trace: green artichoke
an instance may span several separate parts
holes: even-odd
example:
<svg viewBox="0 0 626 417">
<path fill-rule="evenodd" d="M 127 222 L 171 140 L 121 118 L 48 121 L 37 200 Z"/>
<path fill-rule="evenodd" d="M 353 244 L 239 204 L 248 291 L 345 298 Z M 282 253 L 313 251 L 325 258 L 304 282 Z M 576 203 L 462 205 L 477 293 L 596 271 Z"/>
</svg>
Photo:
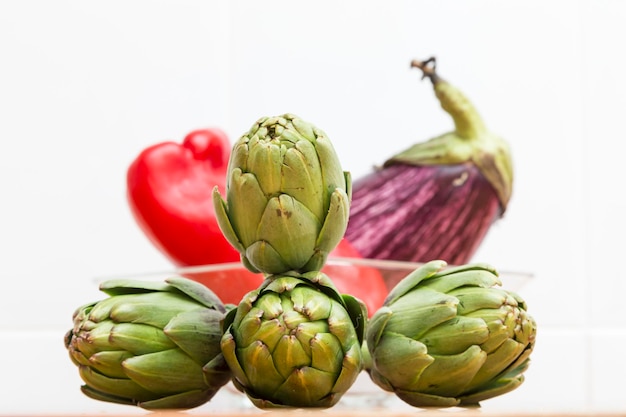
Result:
<svg viewBox="0 0 626 417">
<path fill-rule="evenodd" d="M 373 316 L 368 324 L 366 342 L 371 358 L 371 367 L 368 371 L 373 381 L 385 390 L 395 392 L 400 399 L 415 407 L 477 405 L 480 401 L 506 393 L 518 387 L 524 380 L 523 373 L 528 366 L 536 335 L 536 323 L 527 312 L 526 304 L 517 294 L 495 287 L 500 284 L 497 272 L 489 266 L 477 264 L 446 268 L 444 261 L 431 261 L 411 273 L 393 288 L 383 306 Z"/>
<path fill-rule="evenodd" d="M 233 373 L 233 382 L 258 408 L 285 407 L 332 407 L 351 386 L 362 369 L 362 356 L 361 347 L 365 331 L 366 307 L 357 299 L 348 295 L 341 295 L 324 273 L 312 271 L 302 274 L 280 275 L 269 277 L 258 289 L 247 294 L 236 309 L 229 313 L 224 322 L 225 329 L 221 344 L 224 356 Z"/>
<path fill-rule="evenodd" d="M 213 201 L 219 225 L 227 240 L 239 251 L 244 265 L 254 272 L 263 272 L 269 274 L 280 274 L 291 270 L 301 272 L 321 270 L 328 255 L 342 239 L 347 227 L 351 194 L 351 179 L 349 173 L 342 170 L 339 160 L 331 143 L 323 131 L 291 114 L 276 117 L 262 117 L 233 146 L 228 169 L 225 202 L 216 186 L 213 192 Z"/>
<path fill-rule="evenodd" d="M 225 306 L 209 289 L 200 284 L 182 277 L 173 277 L 163 282 L 149 282 L 130 280 L 110 280 L 101 284 L 100 289 L 111 297 L 78 308 L 73 315 L 74 327 L 65 336 L 65 345 L 85 384 L 80 388 L 84 394 L 96 400 L 139 406 L 146 409 L 184 409 L 196 407 L 210 400 L 223 385 L 230 381 L 231 374 L 220 349 L 221 323 L 226 311 Z"/>
</svg>

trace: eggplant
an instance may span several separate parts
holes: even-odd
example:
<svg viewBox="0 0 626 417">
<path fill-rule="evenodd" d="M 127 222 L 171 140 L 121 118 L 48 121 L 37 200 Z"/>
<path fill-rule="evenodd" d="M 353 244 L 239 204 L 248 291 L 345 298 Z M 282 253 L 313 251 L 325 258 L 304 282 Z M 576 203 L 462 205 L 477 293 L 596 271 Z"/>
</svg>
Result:
<svg viewBox="0 0 626 417">
<path fill-rule="evenodd" d="M 434 57 L 424 61 L 413 60 L 410 67 L 422 69 L 423 77 L 430 79 L 441 106 L 452 117 L 455 130 L 416 144 L 390 158 L 372 172 L 354 181 L 349 222 L 345 236 L 364 257 L 370 258 L 424 263 L 433 260 L 442 260 L 452 265 L 461 265 L 469 262 L 493 224 L 504 215 L 512 193 L 513 167 L 510 149 L 506 141 L 489 131 L 474 106 L 460 90 L 440 77 L 436 71 L 436 61 Z"/>
</svg>

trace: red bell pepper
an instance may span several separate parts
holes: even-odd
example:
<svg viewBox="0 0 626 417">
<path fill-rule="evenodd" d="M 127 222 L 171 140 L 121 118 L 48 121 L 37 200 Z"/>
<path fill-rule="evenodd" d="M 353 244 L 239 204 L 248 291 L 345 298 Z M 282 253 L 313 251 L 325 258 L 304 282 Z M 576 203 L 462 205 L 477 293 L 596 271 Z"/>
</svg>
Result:
<svg viewBox="0 0 626 417">
<path fill-rule="evenodd" d="M 224 237 L 217 223 L 212 202 L 212 190 L 216 184 L 224 193 L 228 163 L 231 147 L 227 135 L 218 128 L 193 131 L 186 136 L 181 144 L 169 141 L 156 144 L 145 149 L 134 159 L 127 172 L 127 198 L 133 215 L 139 226 L 154 245 L 178 267 L 223 263 L 240 262 L 240 255 Z M 333 281 L 340 292 L 350 294 L 362 300 L 368 308 L 370 315 L 381 306 L 388 290 L 378 269 L 351 265 L 327 265 L 322 269 Z M 264 279 L 263 275 L 250 272 L 243 268 L 217 272 L 196 272 L 185 275 L 210 288 L 225 303 L 238 304 L 244 294 L 257 288 Z M 360 258 L 360 253 L 344 238 L 330 256 L 335 257 Z"/>
<path fill-rule="evenodd" d="M 212 128 L 193 131 L 186 136 L 181 144 L 170 141 L 156 144 L 143 150 L 130 165 L 127 172 L 127 197 L 133 216 L 150 241 L 177 266 L 197 265 L 239 261 L 240 257 L 238 253 L 223 236 L 215 217 L 211 196 L 212 189 L 216 185 L 223 191 L 226 181 L 226 175 L 231 146 L 227 135 L 220 129 Z"/>
</svg>

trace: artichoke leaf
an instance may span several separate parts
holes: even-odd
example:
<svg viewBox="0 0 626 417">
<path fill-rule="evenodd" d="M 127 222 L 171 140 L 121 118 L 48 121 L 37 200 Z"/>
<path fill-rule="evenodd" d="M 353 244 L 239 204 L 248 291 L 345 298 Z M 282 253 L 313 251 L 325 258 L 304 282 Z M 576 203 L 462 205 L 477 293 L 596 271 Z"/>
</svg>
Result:
<svg viewBox="0 0 626 417">
<path fill-rule="evenodd" d="M 387 325 L 389 321 L 393 316 L 393 312 L 388 306 L 383 306 L 376 311 L 367 324 L 366 333 L 366 342 L 369 351 L 372 355 L 385 331 Z"/>
<path fill-rule="evenodd" d="M 475 311 L 485 309 L 492 309 L 496 310 L 507 304 L 507 297 L 506 292 L 497 288 L 466 287 L 450 291 L 450 295 L 457 297 L 459 300 L 459 305 L 458 310 L 459 314 L 469 314 Z"/>
<path fill-rule="evenodd" d="M 88 357 L 101 350 L 120 350 L 121 347 L 110 337 L 111 331 L 115 325 L 112 321 L 108 320 L 100 323 L 98 326 L 87 332 L 79 331 L 74 337 L 73 343 L 76 349 L 80 350 L 83 354 Z"/>
<path fill-rule="evenodd" d="M 146 389 L 132 380 L 127 378 L 113 378 L 105 376 L 86 366 L 79 366 L 79 374 L 89 387 L 89 393 L 99 392 L 107 396 L 111 396 L 136 401 L 145 401 L 157 398 L 160 395 Z"/>
<path fill-rule="evenodd" d="M 426 345 L 430 354 L 435 355 L 452 355 L 461 353 L 473 345 L 480 345 L 489 340 L 490 335 L 489 328 L 483 320 L 476 318 L 471 318 L 458 316 L 434 327 L 420 337 L 420 341 Z"/>
<path fill-rule="evenodd" d="M 351 203 L 352 199 L 352 177 L 350 172 L 346 171 L 344 171 L 344 179 L 346 184 L 345 191 L 345 192 L 348 197 L 348 199 Z"/>
<path fill-rule="evenodd" d="M 272 353 L 275 368 L 284 379 L 287 379 L 294 369 L 312 365 L 311 364 L 310 348 L 305 349 L 295 335 L 287 334 L 282 336 Z"/>
<path fill-rule="evenodd" d="M 212 398 L 216 394 L 217 390 L 202 390 L 196 389 L 177 394 L 162 397 L 154 400 L 139 402 L 137 405 L 146 410 L 181 409 L 189 409 L 197 407 L 204 404 Z"/>
<path fill-rule="evenodd" d="M 448 293 L 460 287 L 469 286 L 483 288 L 488 288 L 496 285 L 500 285 L 500 281 L 497 275 L 492 272 L 494 271 L 483 269 L 467 269 L 452 275 L 448 274 L 439 274 L 426 282 L 425 286 L 434 290 L 445 293 Z"/>
<path fill-rule="evenodd" d="M 221 328 L 222 332 L 224 332 L 230 327 L 233 322 L 238 311 L 238 308 L 234 307 L 236 308 L 229 309 L 224 316 L 222 321 L 221 324 Z M 244 298 L 245 300 L 245 295 Z"/>
<path fill-rule="evenodd" d="M 83 305 L 75 309 L 72 315 L 72 319 L 75 325 L 74 330 L 78 331 L 77 327 L 81 326 L 81 324 L 87 320 L 92 309 L 98 302 L 92 302 Z"/>
<path fill-rule="evenodd" d="M 315 243 L 321 228 L 321 224 L 317 218 L 305 205 L 286 194 L 282 194 L 277 197 L 270 198 L 258 225 L 257 240 L 268 242 L 281 256 L 290 269 L 298 270 L 305 265 L 314 252 L 315 248 Z"/>
<path fill-rule="evenodd" d="M 316 406 L 320 407 L 329 405 L 319 401 L 328 395 L 335 382 L 335 374 L 321 371 L 308 366 L 304 366 L 293 370 L 285 381 L 276 391 L 273 397 L 277 399 L 282 404 L 294 406 L 305 406 L 307 407 Z"/>
<path fill-rule="evenodd" d="M 489 272 L 497 277 L 500 275 L 495 268 L 489 264 L 485 263 L 475 262 L 477 263 L 472 263 L 448 267 L 441 271 L 439 275 L 443 276 L 448 275 L 455 275 L 466 271 L 479 270 L 483 270 Z"/>
<path fill-rule="evenodd" d="M 103 375 L 113 378 L 128 378 L 122 366 L 124 360 L 133 356 L 133 354 L 126 351 L 120 350 L 118 351 L 100 351 L 90 356 L 88 360 L 88 365 Z"/>
<path fill-rule="evenodd" d="M 80 389 L 83 394 L 90 398 L 95 400 L 118 404 L 127 405 L 135 405 L 138 403 L 133 398 L 127 397 L 123 397 L 112 395 L 102 391 L 93 388 L 88 385 L 82 385 Z"/>
<path fill-rule="evenodd" d="M 276 389 L 283 383 L 284 379 L 277 369 L 274 363 L 275 361 L 281 361 L 280 357 L 274 358 L 272 354 L 267 347 L 262 341 L 258 341 L 244 348 L 237 348 L 237 357 L 249 383 L 244 385 L 248 387 L 254 387 L 256 396 L 260 398 L 272 398 Z M 225 356 L 228 361 L 228 356 Z"/>
<path fill-rule="evenodd" d="M 289 293 L 293 304 L 293 309 L 307 317 L 309 321 L 325 320 L 331 315 L 331 311 L 333 308 L 333 300 L 317 289 L 306 286 L 298 286 Z"/>
<path fill-rule="evenodd" d="M 380 340 L 378 345 L 375 350 L 376 354 L 372 356 L 375 369 L 395 388 L 404 388 L 413 387 L 424 371 L 434 362 L 434 358 L 428 354 L 427 349 L 421 342 L 391 333 L 386 333 Z"/>
<path fill-rule="evenodd" d="M 206 307 L 211 309 L 215 309 L 221 312 L 225 312 L 225 308 L 220 298 L 208 287 L 193 280 L 178 276 L 173 276 L 165 280 L 166 283 L 177 289 L 189 297 Z"/>
<path fill-rule="evenodd" d="M 243 135 L 233 146 L 229 160 L 229 166 L 235 167 L 239 167 L 242 172 L 249 172 L 247 165 L 248 157 L 249 153 L 250 143 L 259 139 L 257 138 L 253 140 Z M 226 189 L 231 187 L 232 176 L 228 175 L 226 177 Z M 253 126 L 258 130 L 258 125 Z"/>
<path fill-rule="evenodd" d="M 508 378 L 516 377 L 524 372 L 528 369 L 530 362 L 529 357 L 533 350 L 531 347 L 527 346 L 520 356 L 512 363 L 499 375 L 497 379 Z"/>
<path fill-rule="evenodd" d="M 227 191 L 226 202 L 227 216 L 238 240 L 245 249 L 259 239 L 257 231 L 270 197 L 273 194 L 266 194 L 259 183 L 258 177 L 252 173 L 244 173 L 240 168 L 235 168 L 230 172 L 231 181 L 229 189 Z"/>
<path fill-rule="evenodd" d="M 347 351 L 343 357 L 341 371 L 338 376 L 334 386 L 331 392 L 338 393 L 346 393 L 356 380 L 359 374 L 364 367 L 364 358 L 360 346 L 355 344 Z"/>
<path fill-rule="evenodd" d="M 181 313 L 173 317 L 163 331 L 182 350 L 199 364 L 204 364 L 220 353 L 219 343 L 221 339 L 222 335 L 220 324 L 223 314 L 218 311 L 210 309 L 198 309 L 198 310 Z"/>
<path fill-rule="evenodd" d="M 251 344 L 254 340 L 262 340 L 265 345 L 267 346 L 270 351 L 274 351 L 277 346 L 286 332 L 287 331 L 286 326 L 277 318 L 269 320 L 264 320 L 254 336 L 250 335 L 247 339 Z M 248 336 L 245 329 L 242 328 L 238 331 L 244 335 Z"/>
<path fill-rule="evenodd" d="M 496 377 L 509 367 L 522 352 L 525 346 L 511 339 L 508 339 L 497 349 L 493 353 L 488 354 L 485 362 L 467 387 L 467 391 L 470 392 Z"/>
<path fill-rule="evenodd" d="M 294 276 L 284 275 L 275 275 L 269 279 L 267 283 L 262 290 L 264 295 L 268 292 L 273 292 L 277 294 L 281 294 L 291 292 L 296 286 L 303 285 L 307 285 L 307 283 L 299 278 Z"/>
<path fill-rule="evenodd" d="M 309 322 L 308 318 L 304 315 L 298 312 L 288 308 L 282 316 L 283 322 L 287 328 L 291 331 L 295 331 L 301 324 Z"/>
<path fill-rule="evenodd" d="M 187 355 L 180 349 L 175 348 L 161 351 L 130 358 L 123 362 L 123 366 L 127 374 L 133 380 L 150 391 L 162 394 L 178 393 L 193 390 L 205 386 L 202 370 L 202 366 Z"/>
<path fill-rule="evenodd" d="M 86 366 L 90 366 L 89 357 L 85 356 L 77 346 L 73 343 L 67 347 L 71 361 L 77 366 L 83 365 Z"/>
<path fill-rule="evenodd" d="M 226 203 L 221 196 L 219 192 L 218 186 L 215 186 L 212 193 L 213 204 L 217 222 L 220 229 L 227 240 L 238 252 L 243 254 L 245 251 L 244 247 L 236 233 L 231 223 L 227 213 Z M 255 270 L 254 272 L 261 272 Z"/>
<path fill-rule="evenodd" d="M 521 385 L 524 380 L 523 374 L 518 376 L 518 377 L 495 380 L 489 384 L 489 386 L 485 387 L 480 391 L 459 397 L 460 405 L 466 406 L 469 405 L 477 405 L 480 401 L 502 395 L 512 391 Z"/>
<path fill-rule="evenodd" d="M 249 386 L 250 384 L 248 378 L 237 357 L 237 346 L 233 335 L 231 334 L 232 326 L 227 329 L 222 338 L 220 344 L 223 356 L 229 365 L 230 370 L 233 375 L 233 383 L 237 386 Z M 204 368 L 202 369 L 206 372 Z"/>
<path fill-rule="evenodd" d="M 125 294 L 121 295 L 113 296 L 99 301 L 89 309 L 87 319 L 95 323 L 100 323 L 110 319 L 112 309 L 118 305 L 128 303 L 132 303 L 132 300 L 136 298 L 136 294 Z M 85 322 L 83 319 L 80 325 L 85 330 Z"/>
<path fill-rule="evenodd" d="M 432 355 L 434 359 L 433 363 L 422 372 L 421 376 L 414 384 L 410 386 L 411 390 L 448 397 L 454 397 L 460 395 L 478 372 L 486 360 L 487 354 L 481 350 L 479 346 L 472 346 L 465 351 L 459 354 L 453 355 Z M 405 389 L 409 386 L 401 386 Z"/>
<path fill-rule="evenodd" d="M 165 282 L 141 280 L 127 279 L 111 279 L 103 282 L 99 285 L 99 289 L 108 295 L 113 296 L 129 294 L 136 294 L 152 292 L 170 291 L 172 289 Z"/>
<path fill-rule="evenodd" d="M 268 287 L 267 291 L 264 290 L 261 297 L 256 302 L 250 311 L 258 311 L 263 314 L 254 313 L 264 320 L 270 320 L 279 318 L 284 312 L 285 308 L 283 305 L 283 299 L 286 298 L 285 294 L 273 292 Z"/>
<path fill-rule="evenodd" d="M 365 339 L 365 335 L 368 315 L 367 306 L 359 299 L 348 294 L 342 294 L 343 303 L 355 329 L 359 343 L 362 344 Z"/>
<path fill-rule="evenodd" d="M 435 292 L 431 292 L 426 289 L 421 289 L 406 297 L 401 298 L 391 307 L 395 316 L 387 323 L 387 331 L 399 333 L 417 339 L 434 327 L 456 317 L 456 299 L 447 295 Z M 436 302 L 422 304 L 423 300 L 432 300 Z"/>
<path fill-rule="evenodd" d="M 264 309 L 255 306 L 245 315 L 241 319 L 238 323 L 234 332 L 238 346 L 245 347 L 250 345 L 258 340 L 257 336 L 263 322 L 262 318 L 264 314 Z M 267 296 L 263 298 L 268 298 Z"/>
<path fill-rule="evenodd" d="M 273 273 L 287 270 L 291 268 L 282 257 L 278 251 L 272 247 L 270 243 L 265 241 L 256 241 L 245 250 L 242 261 L 247 267 L 252 266 L 251 272 L 258 272 Z"/>
<path fill-rule="evenodd" d="M 329 193 L 338 188 L 342 189 L 346 192 L 346 178 L 342 169 L 339 159 L 331 142 L 322 130 L 314 128 L 314 132 L 317 137 L 315 143 L 316 149 L 321 166 L 325 168 L 323 173 L 324 187 Z M 326 201 L 324 206 L 328 206 L 328 202 Z"/>
<path fill-rule="evenodd" d="M 297 325 L 295 333 L 296 336 L 300 341 L 303 346 L 305 346 L 313 339 L 319 334 L 329 333 L 328 323 L 324 320 L 310 322 L 312 321 L 305 321 Z"/>
<path fill-rule="evenodd" d="M 384 390 L 390 392 L 395 392 L 395 389 L 389 380 L 387 380 L 375 367 L 371 366 L 368 368 L 368 372 L 371 379 L 375 384 Z"/>
<path fill-rule="evenodd" d="M 301 119 L 294 117 L 291 121 L 295 130 L 305 139 L 308 141 L 313 142 L 316 140 L 316 135 L 313 126 L 309 123 L 306 122 Z"/>
<path fill-rule="evenodd" d="M 256 185 L 264 196 L 272 196 L 281 193 L 282 178 L 281 173 L 283 155 L 285 151 L 284 147 L 280 145 L 278 141 L 267 140 L 260 141 L 254 146 L 250 148 L 247 160 L 247 171 L 251 177 L 256 177 Z M 230 210 L 238 208 L 242 201 L 238 200 L 235 206 L 234 202 L 229 201 Z M 247 194 L 241 194 L 242 197 L 247 197 Z M 247 206 L 239 207 L 241 210 Z"/>
<path fill-rule="evenodd" d="M 334 335 L 327 333 L 319 333 L 310 339 L 310 363 L 313 368 L 330 373 L 336 372 L 341 368 L 344 357 L 344 353 L 340 342 Z"/>
<path fill-rule="evenodd" d="M 457 406 L 462 403 L 458 398 L 442 396 L 401 389 L 396 389 L 395 392 L 397 396 L 408 404 L 418 407 L 450 407 Z"/>
<path fill-rule="evenodd" d="M 316 241 L 316 250 L 327 256 L 337 246 L 344 236 L 348 223 L 350 202 L 349 198 L 344 189 L 340 188 L 336 188 L 330 196 L 330 204 L 322 226 Z M 320 270 L 323 265 L 319 265 L 319 268 L 309 270 Z M 322 260 L 325 261 L 326 257 Z"/>
<path fill-rule="evenodd" d="M 343 350 L 346 351 L 354 344 L 358 344 L 360 347 L 360 342 L 356 331 L 352 323 L 352 320 L 348 313 L 342 305 L 331 299 L 332 313 L 327 319 L 330 333 L 337 337 L 341 341 Z"/>
<path fill-rule="evenodd" d="M 322 177 L 321 167 L 317 158 L 315 147 L 309 142 L 304 140 L 297 143 L 295 148 L 289 149 L 286 151 L 282 167 L 283 180 L 282 191 L 291 196 L 301 203 L 310 210 L 317 219 L 320 224 L 323 221 L 327 208 L 323 206 L 324 196 L 323 195 L 326 191 L 320 181 Z"/>
<path fill-rule="evenodd" d="M 225 323 L 222 324 L 222 328 L 226 329 L 227 326 L 225 325 L 226 321 L 230 322 L 234 328 L 238 327 L 243 319 L 254 309 L 260 310 L 254 306 L 255 301 L 259 298 L 259 294 L 262 288 L 258 288 L 244 295 L 240 302 L 238 306 L 229 312 L 225 318 Z M 254 314 L 263 314 L 263 312 L 261 311 Z"/>
<path fill-rule="evenodd" d="M 413 289 L 421 282 L 432 277 L 444 268 L 448 264 L 444 261 L 440 260 L 434 260 L 428 262 L 411 272 L 396 285 L 389 293 L 384 302 L 385 306 L 391 304 L 397 301 L 401 297 Z"/>
<path fill-rule="evenodd" d="M 198 303 L 182 294 L 163 292 L 155 292 L 138 295 L 128 296 L 118 296 L 110 298 L 118 301 L 110 310 L 110 318 L 117 323 L 124 323 L 143 324 L 159 328 L 165 327 L 173 316 L 186 311 L 199 309 L 201 307 Z M 159 308 L 155 308 L 158 304 Z"/>
<path fill-rule="evenodd" d="M 510 329 L 500 320 L 495 320 L 486 323 L 489 331 L 489 337 L 484 343 L 480 344 L 482 350 L 489 354 L 496 350 L 500 346 L 507 340 L 509 340 L 511 333 Z M 481 321 L 485 319 L 480 318 Z"/>
<path fill-rule="evenodd" d="M 310 142 L 305 138 L 299 134 L 299 132 L 290 125 L 286 125 L 284 129 L 280 131 L 279 138 L 282 144 L 284 144 L 289 149 L 291 149 L 298 145 L 298 143 L 303 142 Z"/>
<path fill-rule="evenodd" d="M 329 276 L 322 272 L 318 270 L 312 270 L 299 275 L 299 278 L 312 283 L 315 284 L 314 287 L 321 291 L 328 297 L 340 303 L 344 304 L 342 293 L 341 295 L 339 291 Z"/>
<path fill-rule="evenodd" d="M 175 343 L 164 334 L 162 329 L 143 324 L 123 323 L 117 323 L 111 329 L 108 338 L 111 343 L 118 347 L 131 352 L 136 355 L 141 355 L 165 350 L 176 347 Z"/>
<path fill-rule="evenodd" d="M 202 371 L 204 376 L 205 384 L 212 390 L 216 391 L 231 380 L 232 374 L 223 354 L 221 354 L 216 356 L 203 366 Z"/>
</svg>

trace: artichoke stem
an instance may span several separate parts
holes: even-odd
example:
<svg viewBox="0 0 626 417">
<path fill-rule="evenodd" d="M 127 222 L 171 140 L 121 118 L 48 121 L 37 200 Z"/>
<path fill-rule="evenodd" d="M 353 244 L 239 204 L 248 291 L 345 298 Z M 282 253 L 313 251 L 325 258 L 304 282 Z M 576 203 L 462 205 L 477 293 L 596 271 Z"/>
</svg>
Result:
<svg viewBox="0 0 626 417">
<path fill-rule="evenodd" d="M 462 92 L 439 76 L 436 71 L 436 57 L 431 57 L 425 61 L 415 60 L 411 60 L 411 68 L 419 68 L 423 73 L 422 78 L 429 78 L 433 85 L 437 97 L 442 107 L 453 119 L 456 133 L 462 138 L 469 140 L 479 138 L 482 134 L 486 133 L 486 128 L 479 114 L 474 106 Z"/>
</svg>

